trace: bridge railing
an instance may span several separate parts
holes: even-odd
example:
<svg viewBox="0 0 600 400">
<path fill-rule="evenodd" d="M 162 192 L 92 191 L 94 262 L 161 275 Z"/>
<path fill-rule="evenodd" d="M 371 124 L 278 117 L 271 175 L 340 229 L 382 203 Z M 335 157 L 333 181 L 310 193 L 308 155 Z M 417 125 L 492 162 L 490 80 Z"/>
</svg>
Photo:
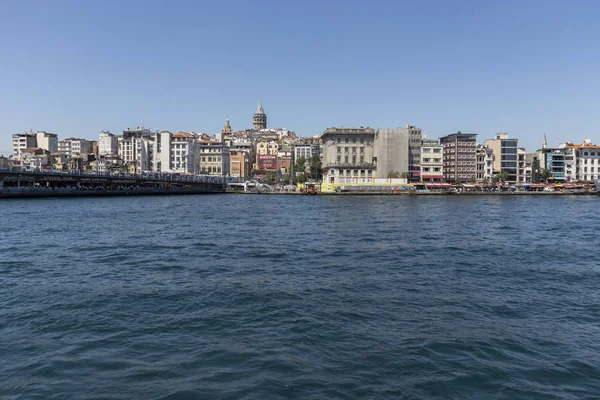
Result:
<svg viewBox="0 0 600 400">
<path fill-rule="evenodd" d="M 238 181 L 239 178 L 235 178 L 223 175 L 205 175 L 199 174 L 193 175 L 173 173 L 167 173 L 151 172 L 138 174 L 118 173 L 92 172 L 85 172 L 77 171 L 63 172 L 47 170 L 29 170 L 21 168 L 14 168 L 8 168 L 0 169 L 0 172 L 20 173 L 30 175 L 48 175 L 65 176 L 88 177 L 92 177 L 112 179 L 118 178 L 162 182 L 181 182 L 198 183 L 221 184 L 225 184 L 231 181 Z"/>
</svg>

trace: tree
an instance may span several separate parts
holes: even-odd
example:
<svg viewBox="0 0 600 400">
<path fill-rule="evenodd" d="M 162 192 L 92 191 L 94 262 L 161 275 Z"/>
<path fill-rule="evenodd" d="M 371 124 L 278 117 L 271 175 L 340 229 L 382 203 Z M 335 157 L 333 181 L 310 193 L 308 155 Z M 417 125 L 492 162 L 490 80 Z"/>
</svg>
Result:
<svg viewBox="0 0 600 400">
<path fill-rule="evenodd" d="M 546 183 L 548 179 L 552 177 L 552 173 L 549 169 L 543 168 L 542 168 L 539 175 L 541 181 L 542 180 Z"/>
<path fill-rule="evenodd" d="M 395 171 L 392 171 L 388 173 L 387 178 L 390 179 L 397 179 L 401 178 L 401 174 L 399 172 Z"/>
<path fill-rule="evenodd" d="M 306 168 L 306 158 L 302 157 L 299 157 L 294 164 L 294 172 L 300 172 L 304 173 Z"/>
<path fill-rule="evenodd" d="M 509 174 L 505 172 L 501 172 L 496 175 L 499 181 L 501 182 L 505 182 L 509 178 Z"/>
<path fill-rule="evenodd" d="M 322 167 L 322 163 L 320 157 L 316 156 L 314 156 L 309 159 L 310 172 L 309 175 L 310 179 L 315 180 L 313 181 L 318 181 L 322 180 L 323 174 Z"/>
</svg>

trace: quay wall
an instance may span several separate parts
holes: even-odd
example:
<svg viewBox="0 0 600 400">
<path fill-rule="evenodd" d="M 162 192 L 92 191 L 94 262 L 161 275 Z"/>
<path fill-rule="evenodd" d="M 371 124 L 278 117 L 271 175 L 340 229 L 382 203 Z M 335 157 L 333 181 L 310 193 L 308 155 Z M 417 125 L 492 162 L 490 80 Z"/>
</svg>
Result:
<svg viewBox="0 0 600 400">
<path fill-rule="evenodd" d="M 143 188 L 136 189 L 132 188 L 117 190 L 82 190 L 78 189 L 48 190 L 41 189 L 26 190 L 30 188 L 23 188 L 23 190 L 0 190 L 0 199 L 38 198 L 61 197 L 90 197 L 113 196 L 147 196 L 209 194 L 223 193 L 223 188 L 219 185 L 214 186 L 177 188 L 167 189 Z"/>
</svg>

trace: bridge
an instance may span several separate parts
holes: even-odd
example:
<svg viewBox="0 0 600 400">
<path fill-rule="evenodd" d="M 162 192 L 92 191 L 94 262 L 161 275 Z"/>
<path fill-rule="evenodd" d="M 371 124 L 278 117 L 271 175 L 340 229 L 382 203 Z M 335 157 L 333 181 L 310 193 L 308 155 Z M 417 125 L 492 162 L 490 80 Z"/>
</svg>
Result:
<svg viewBox="0 0 600 400">
<path fill-rule="evenodd" d="M 105 196 L 126 195 L 156 195 L 181 194 L 224 193 L 229 178 L 222 176 L 196 175 L 184 175 L 160 173 L 130 174 L 80 173 L 63 173 L 44 171 L 27 171 L 11 169 L 13 170 L 0 170 L 0 198 L 47 197 Z"/>
</svg>

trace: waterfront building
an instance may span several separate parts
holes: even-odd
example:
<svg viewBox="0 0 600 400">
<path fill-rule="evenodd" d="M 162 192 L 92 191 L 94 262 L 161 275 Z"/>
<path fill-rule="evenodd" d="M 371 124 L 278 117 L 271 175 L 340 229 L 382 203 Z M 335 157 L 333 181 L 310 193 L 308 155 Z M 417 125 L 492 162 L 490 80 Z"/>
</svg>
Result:
<svg viewBox="0 0 600 400">
<path fill-rule="evenodd" d="M 440 143 L 443 147 L 444 171 L 444 177 L 447 182 L 474 182 L 476 179 L 476 140 L 477 134 L 465 133 L 459 132 L 440 137 Z"/>
<path fill-rule="evenodd" d="M 13 159 L 19 160 L 21 159 L 22 151 L 28 148 L 37 148 L 37 136 L 31 132 L 27 133 L 19 134 L 12 134 L 12 151 Z"/>
<path fill-rule="evenodd" d="M 538 150 L 539 168 L 541 173 L 541 169 L 547 169 L 550 173 L 548 180 L 558 183 L 559 182 L 566 182 L 565 163 L 565 154 L 564 149 L 558 148 L 550 148 L 546 147 Z"/>
<path fill-rule="evenodd" d="M 243 178 L 249 176 L 247 175 L 249 168 L 249 160 L 247 152 L 243 151 L 230 150 L 230 175 L 233 177 L 238 177 Z"/>
<path fill-rule="evenodd" d="M 585 139 L 582 144 L 575 144 L 569 142 L 559 146 L 565 153 L 565 177 L 567 181 L 591 181 L 600 178 L 600 146 L 592 144 L 589 139 Z"/>
<path fill-rule="evenodd" d="M 532 175 L 533 157 L 535 153 L 527 153 L 524 148 L 519 148 L 517 153 L 518 157 L 518 169 L 519 173 L 518 176 L 517 183 L 532 183 Z"/>
<path fill-rule="evenodd" d="M 144 139 L 147 143 L 151 138 L 156 136 L 150 130 L 138 127 L 136 128 L 128 128 L 124 130 L 122 136 L 118 137 L 118 149 L 117 153 L 122 159 L 124 164 L 128 166 L 128 171 L 140 172 L 144 170 L 148 170 L 148 168 L 141 169 L 148 166 L 143 164 L 148 164 L 147 159 L 148 142 L 145 146 L 143 145 Z"/>
<path fill-rule="evenodd" d="M 441 182 L 444 180 L 443 171 L 443 147 L 440 145 L 438 140 L 423 140 L 421 148 L 421 178 L 423 182 Z"/>
<path fill-rule="evenodd" d="M 199 154 L 200 158 L 199 167 L 199 173 L 205 175 L 230 175 L 231 162 L 230 157 L 230 150 L 223 141 L 209 140 L 198 140 L 199 148 Z"/>
<path fill-rule="evenodd" d="M 101 156 L 113 155 L 117 155 L 119 147 L 118 144 L 118 140 L 117 136 L 108 131 L 101 131 L 99 135 L 98 146 L 98 154 Z"/>
<path fill-rule="evenodd" d="M 384 128 L 378 129 L 375 138 L 375 148 L 374 157 L 376 164 L 375 178 L 392 178 L 399 178 L 412 177 L 409 171 L 409 166 L 410 152 L 409 147 L 412 127 L 407 127 L 403 128 Z"/>
<path fill-rule="evenodd" d="M 421 129 L 414 126 L 407 125 L 402 129 L 408 132 L 408 156 L 409 182 L 418 182 L 422 180 L 421 175 L 421 151 L 423 138 Z"/>
<path fill-rule="evenodd" d="M 253 117 L 253 128 L 255 131 L 259 131 L 267 128 L 267 116 L 264 110 L 261 102 L 259 101 L 256 111 Z"/>
<path fill-rule="evenodd" d="M 487 139 L 484 143 L 486 147 L 492 149 L 494 156 L 494 173 L 505 173 L 508 175 L 507 182 L 514 183 L 518 181 L 519 170 L 518 165 L 518 139 L 509 138 L 508 133 L 497 133 L 494 139 Z"/>
<path fill-rule="evenodd" d="M 333 127 L 325 130 L 321 137 L 323 145 L 322 150 L 322 163 L 324 170 L 324 181 L 330 183 L 342 183 L 360 179 L 374 179 L 376 170 L 375 159 L 375 130 L 371 128 L 339 128 Z M 392 156 L 383 155 L 385 161 L 389 161 L 390 167 L 393 166 Z M 405 157 L 406 171 L 408 167 L 408 156 Z M 408 142 L 406 141 L 405 151 L 408 152 Z M 384 137 L 388 134 L 384 132 Z"/>
<path fill-rule="evenodd" d="M 494 161 L 495 157 L 492 149 L 481 144 L 476 144 L 476 182 L 481 183 L 489 182 L 494 172 Z"/>
<path fill-rule="evenodd" d="M 200 152 L 201 146 L 197 141 L 195 135 L 190 132 L 180 132 L 172 135 L 170 146 L 170 163 L 171 165 L 170 172 L 186 174 L 198 174 L 200 170 Z"/>
<path fill-rule="evenodd" d="M 51 153 L 57 152 L 58 148 L 58 138 L 57 134 L 50 133 L 43 131 L 38 131 L 36 134 L 36 147 L 43 149 Z"/>
</svg>

